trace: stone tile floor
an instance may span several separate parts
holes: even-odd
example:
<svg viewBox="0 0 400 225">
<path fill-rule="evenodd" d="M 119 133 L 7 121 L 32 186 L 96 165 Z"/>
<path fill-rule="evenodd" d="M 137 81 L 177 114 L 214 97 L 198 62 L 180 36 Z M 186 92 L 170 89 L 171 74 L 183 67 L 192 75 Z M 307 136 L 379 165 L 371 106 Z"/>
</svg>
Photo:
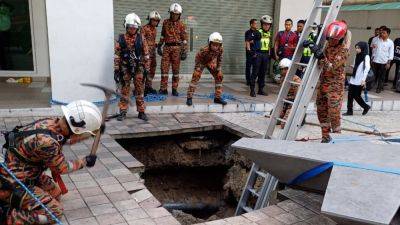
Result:
<svg viewBox="0 0 400 225">
<path fill-rule="evenodd" d="M 143 168 L 142 164 L 133 157 L 114 140 L 114 138 L 127 138 L 173 134 L 179 132 L 192 132 L 213 129 L 225 129 L 242 136 L 253 137 L 261 137 L 267 122 L 263 114 L 249 113 L 219 114 L 204 114 L 151 114 L 149 122 L 144 122 L 134 118 L 129 118 L 122 122 L 112 120 L 107 123 L 107 131 L 102 137 L 98 152 L 98 160 L 95 166 L 89 169 L 85 168 L 69 175 L 62 176 L 70 192 L 62 198 L 65 214 L 62 220 L 64 224 L 76 225 L 81 224 L 98 224 L 102 225 L 113 224 L 161 224 L 165 225 L 180 224 L 144 186 L 144 182 L 136 171 Z M 312 224 L 334 224 L 331 220 L 319 215 L 318 201 L 311 204 L 314 208 L 297 200 L 306 199 L 297 192 L 287 192 L 281 194 L 292 200 L 286 200 L 274 205 L 255 212 L 247 213 L 240 216 L 204 223 L 208 225 L 217 224 Z M 400 131 L 400 124 L 395 122 L 399 119 L 400 112 L 374 112 L 367 117 L 355 116 L 351 119 L 356 121 L 374 123 L 384 131 Z M 87 140 L 78 144 L 64 146 L 64 154 L 69 160 L 85 156 L 91 147 L 93 140 Z M 29 117 L 19 118 L 0 118 L 0 130 L 9 130 L 18 125 L 29 123 L 39 118 Z M 300 131 L 310 135 L 319 135 L 319 128 L 307 126 Z M 314 121 L 316 116 L 311 115 L 309 120 Z M 322 198 L 313 195 L 314 200 Z M 353 123 L 347 126 L 355 126 Z M 0 142 L 4 141 L 1 137 Z"/>
</svg>

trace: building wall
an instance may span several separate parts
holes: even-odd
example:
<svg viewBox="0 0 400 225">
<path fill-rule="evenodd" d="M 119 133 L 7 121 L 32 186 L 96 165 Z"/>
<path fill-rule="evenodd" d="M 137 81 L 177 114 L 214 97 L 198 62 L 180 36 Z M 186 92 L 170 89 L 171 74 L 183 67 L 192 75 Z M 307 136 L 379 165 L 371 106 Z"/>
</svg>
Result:
<svg viewBox="0 0 400 225">
<path fill-rule="evenodd" d="M 296 29 L 296 24 L 298 20 L 303 19 L 307 19 L 307 18 L 311 12 L 314 1 L 315 0 L 280 0 L 280 7 L 278 7 L 279 13 L 277 17 L 279 20 L 278 24 L 279 30 L 283 30 L 284 28 L 284 21 L 289 18 L 291 18 L 294 22 L 294 28 L 292 29 Z"/>
<path fill-rule="evenodd" d="M 367 42 L 369 38 L 373 35 L 375 28 L 384 25 L 388 26 L 392 31 L 390 38 L 393 40 L 400 37 L 400 10 L 380 10 L 376 11 L 342 11 L 339 15 L 339 19 L 343 19 L 347 21 L 352 32 L 352 45 L 350 51 L 351 55 L 347 65 L 352 65 L 355 57 L 355 50 L 354 46 L 357 42 L 362 41 Z M 391 77 L 395 76 L 394 75 L 394 67 L 392 67 L 391 73 Z"/>
<path fill-rule="evenodd" d="M 113 40 L 114 36 L 113 21 L 113 4 L 112 0 L 83 0 L 79 1 L 73 0 L 46 0 L 47 20 L 49 45 L 52 95 L 53 100 L 67 103 L 77 99 L 85 99 L 91 101 L 100 101 L 104 100 L 104 94 L 98 90 L 81 86 L 80 83 L 89 82 L 104 85 L 114 89 L 113 74 Z"/>
<path fill-rule="evenodd" d="M 224 74 L 229 76 L 230 74 L 243 75 L 245 68 L 245 59 L 244 36 L 245 31 L 249 28 L 249 20 L 253 18 L 259 19 L 263 15 L 268 14 L 272 16 L 274 9 L 274 0 L 245 0 L 241 1 L 223 0 L 210 0 L 196 1 L 182 0 L 177 2 L 183 6 L 183 14 L 182 19 L 187 25 L 187 30 L 189 34 L 189 43 L 192 47 L 187 60 L 181 64 L 181 74 L 191 74 L 193 70 L 195 54 L 199 48 L 207 44 L 207 40 L 210 33 L 217 31 L 221 33 L 224 39 L 224 55 L 223 70 Z M 170 4 L 177 1 L 137 0 L 114 0 L 114 9 L 115 15 L 114 19 L 115 29 L 115 35 L 124 31 L 123 25 L 123 20 L 126 14 L 133 12 L 137 13 L 140 17 L 143 24 L 148 23 L 146 19 L 149 12 L 153 10 L 159 11 L 163 19 L 170 17 L 168 11 Z M 161 26 L 159 26 L 157 40 L 160 36 Z M 161 57 L 157 56 L 158 65 Z M 159 65 L 156 73 L 160 73 Z"/>
</svg>

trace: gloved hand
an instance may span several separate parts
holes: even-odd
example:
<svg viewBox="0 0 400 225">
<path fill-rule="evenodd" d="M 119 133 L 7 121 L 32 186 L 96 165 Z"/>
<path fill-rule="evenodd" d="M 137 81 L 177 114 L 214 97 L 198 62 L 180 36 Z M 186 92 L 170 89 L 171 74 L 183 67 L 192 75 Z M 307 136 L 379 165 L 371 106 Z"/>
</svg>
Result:
<svg viewBox="0 0 400 225">
<path fill-rule="evenodd" d="M 160 43 L 157 47 L 157 52 L 159 56 L 162 56 L 163 54 L 162 46 Z"/>
<path fill-rule="evenodd" d="M 187 56 L 187 52 L 185 51 L 184 50 L 181 54 L 181 59 L 182 61 L 186 60 Z"/>
<path fill-rule="evenodd" d="M 114 71 L 114 81 L 117 83 L 121 82 L 120 81 L 120 72 L 118 71 Z"/>
<path fill-rule="evenodd" d="M 103 134 L 105 132 L 106 126 L 107 125 L 103 124 L 100 126 L 100 133 Z"/>
<path fill-rule="evenodd" d="M 94 166 L 96 162 L 97 156 L 95 155 L 89 155 L 85 157 L 86 163 L 86 167 L 90 167 L 89 168 Z"/>
</svg>

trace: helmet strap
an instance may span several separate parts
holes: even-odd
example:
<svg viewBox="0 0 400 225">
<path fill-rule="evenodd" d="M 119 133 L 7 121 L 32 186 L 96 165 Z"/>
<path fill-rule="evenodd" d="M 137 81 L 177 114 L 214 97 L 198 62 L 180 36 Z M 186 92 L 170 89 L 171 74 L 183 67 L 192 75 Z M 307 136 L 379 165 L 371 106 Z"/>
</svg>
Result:
<svg viewBox="0 0 400 225">
<path fill-rule="evenodd" d="M 71 123 L 74 127 L 84 127 L 86 124 L 87 123 L 83 120 L 82 120 L 78 122 L 77 122 L 73 116 L 69 116 L 71 117 L 69 118 Z"/>
</svg>

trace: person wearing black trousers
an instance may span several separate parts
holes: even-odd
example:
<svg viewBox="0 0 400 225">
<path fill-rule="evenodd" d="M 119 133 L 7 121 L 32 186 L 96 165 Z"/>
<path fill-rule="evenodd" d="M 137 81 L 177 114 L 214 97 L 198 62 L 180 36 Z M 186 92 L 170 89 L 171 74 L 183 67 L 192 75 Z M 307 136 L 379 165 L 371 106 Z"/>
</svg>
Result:
<svg viewBox="0 0 400 225">
<path fill-rule="evenodd" d="M 364 109 L 362 115 L 366 115 L 370 109 L 369 105 L 365 103 L 361 96 L 362 91 L 365 86 L 365 81 L 369 72 L 371 68 L 370 63 L 370 57 L 368 53 L 369 48 L 368 43 L 364 42 L 360 42 L 355 45 L 357 53 L 354 66 L 352 75 L 349 82 L 349 89 L 348 96 L 347 111 L 344 115 L 346 116 L 353 115 L 353 99 Z"/>
</svg>

